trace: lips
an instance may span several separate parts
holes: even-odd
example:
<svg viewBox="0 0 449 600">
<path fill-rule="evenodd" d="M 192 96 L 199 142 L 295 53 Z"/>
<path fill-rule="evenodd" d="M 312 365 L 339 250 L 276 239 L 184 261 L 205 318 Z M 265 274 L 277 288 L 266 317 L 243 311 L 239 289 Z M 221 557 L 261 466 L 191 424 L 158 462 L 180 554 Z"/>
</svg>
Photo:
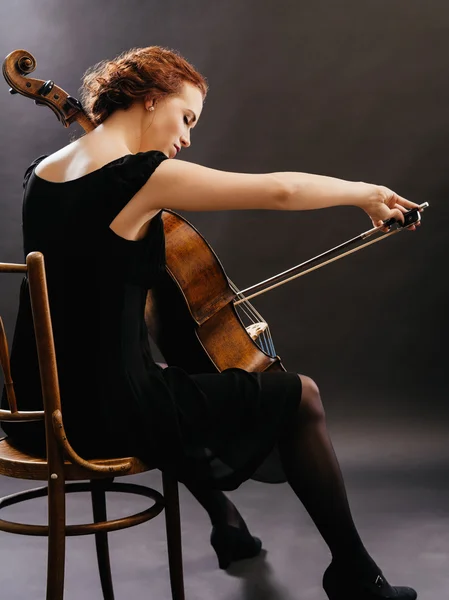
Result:
<svg viewBox="0 0 449 600">
<path fill-rule="evenodd" d="M 180 147 L 175 144 L 174 147 L 175 145 L 176 150 L 176 154 L 180 151 Z"/>
</svg>

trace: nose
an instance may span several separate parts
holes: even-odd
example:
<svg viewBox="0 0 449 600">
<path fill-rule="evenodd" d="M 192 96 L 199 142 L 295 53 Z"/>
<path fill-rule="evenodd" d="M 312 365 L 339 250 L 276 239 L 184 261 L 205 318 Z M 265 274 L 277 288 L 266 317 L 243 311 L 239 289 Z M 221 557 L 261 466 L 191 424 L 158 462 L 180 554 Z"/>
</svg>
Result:
<svg viewBox="0 0 449 600">
<path fill-rule="evenodd" d="M 187 148 L 189 147 L 191 143 L 190 140 L 190 136 L 182 135 L 184 136 L 181 136 L 180 140 L 182 147 Z"/>
</svg>

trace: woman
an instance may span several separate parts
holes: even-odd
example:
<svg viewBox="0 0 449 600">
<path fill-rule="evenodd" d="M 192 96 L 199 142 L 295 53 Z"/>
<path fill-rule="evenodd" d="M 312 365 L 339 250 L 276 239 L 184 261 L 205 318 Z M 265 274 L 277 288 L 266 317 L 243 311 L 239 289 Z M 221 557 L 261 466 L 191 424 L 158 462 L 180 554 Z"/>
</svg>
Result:
<svg viewBox="0 0 449 600">
<path fill-rule="evenodd" d="M 234 368 L 218 374 L 188 374 L 176 367 L 160 368 L 151 356 L 144 319 L 145 296 L 164 269 L 164 234 L 160 211 L 164 208 L 190 211 L 234 209 L 306 210 L 342 205 L 355 205 L 366 211 L 375 226 L 392 217 L 402 220 L 402 214 L 417 205 L 380 186 L 296 172 L 245 174 L 224 172 L 173 159 L 190 144 L 190 134 L 200 117 L 208 87 L 203 77 L 177 53 L 158 47 L 129 50 L 115 59 L 94 65 L 84 76 L 82 97 L 85 109 L 97 127 L 92 132 L 47 157 L 39 157 L 25 172 L 23 217 L 24 253 L 39 249 L 45 257 L 65 424 L 70 442 L 84 456 L 133 453 L 177 475 L 208 512 L 213 526 L 211 541 L 223 569 L 232 561 L 259 554 L 262 542 L 251 536 L 241 516 L 221 490 L 234 489 L 252 476 L 275 451 L 280 456 L 281 470 L 268 481 L 288 481 L 315 523 L 333 556 L 322 583 L 330 600 L 389 598 L 411 600 L 417 597 L 414 589 L 390 587 L 364 546 L 353 523 L 340 470 L 326 429 L 325 416 L 317 385 L 309 377 L 292 373 L 250 373 Z M 11 359 L 19 406 L 23 409 L 39 409 L 40 386 L 26 278 L 22 286 Z M 4 429 L 19 445 L 44 450 L 42 423 L 17 424 L 5 423 Z M 93 377 L 96 385 L 85 385 Z"/>
</svg>

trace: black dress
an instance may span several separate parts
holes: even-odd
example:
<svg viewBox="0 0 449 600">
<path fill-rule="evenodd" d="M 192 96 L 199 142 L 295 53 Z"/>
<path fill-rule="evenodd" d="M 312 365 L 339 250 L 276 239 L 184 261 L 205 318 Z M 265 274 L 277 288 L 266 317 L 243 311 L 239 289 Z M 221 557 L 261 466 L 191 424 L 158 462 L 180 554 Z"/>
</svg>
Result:
<svg viewBox="0 0 449 600">
<path fill-rule="evenodd" d="M 37 176 L 33 170 L 45 156 L 35 160 L 25 173 L 23 211 L 24 256 L 36 249 L 44 254 L 65 428 L 72 446 L 84 457 L 136 455 L 175 475 L 179 481 L 188 481 L 223 490 L 235 489 L 248 478 L 271 482 L 286 481 L 276 453 L 277 442 L 287 422 L 294 416 L 301 394 L 301 380 L 293 373 L 249 373 L 238 368 L 214 374 L 189 374 L 174 365 L 163 370 L 152 358 L 144 316 L 146 294 L 165 268 L 164 229 L 160 213 L 152 219 L 146 237 L 137 241 L 125 240 L 108 226 L 167 156 L 157 150 L 121 157 L 86 175 L 68 182 L 52 183 Z M 42 399 L 27 280 L 25 276 L 21 287 L 19 308 L 11 352 L 11 366 L 19 409 L 24 410 L 41 409 Z M 43 422 L 4 423 L 2 428 L 18 445 L 42 453 L 45 449 Z M 1 407 L 8 407 L 4 390 Z"/>
</svg>

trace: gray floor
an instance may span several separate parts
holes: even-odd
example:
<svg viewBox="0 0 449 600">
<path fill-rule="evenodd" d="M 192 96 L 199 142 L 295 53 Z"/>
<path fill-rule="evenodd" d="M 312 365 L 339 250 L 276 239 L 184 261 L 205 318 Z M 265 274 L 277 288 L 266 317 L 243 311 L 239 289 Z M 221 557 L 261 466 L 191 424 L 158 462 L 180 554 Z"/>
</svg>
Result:
<svg viewBox="0 0 449 600">
<path fill-rule="evenodd" d="M 445 426 L 432 425 L 424 436 L 422 423 L 411 424 L 400 430 L 391 421 L 387 427 L 350 424 L 332 427 L 333 440 L 343 468 L 354 517 L 366 545 L 391 583 L 410 585 L 418 589 L 420 600 L 442 600 L 449 597 L 449 451 Z M 250 481 L 231 494 L 254 533 L 262 537 L 266 550 L 261 557 L 236 564 L 227 572 L 220 571 L 208 539 L 210 529 L 207 517 L 186 490 L 181 485 L 181 501 L 186 594 L 187 600 L 325 600 L 325 595 L 321 587 L 321 576 L 329 561 L 329 553 L 308 516 L 287 485 L 266 485 Z M 116 600 L 153 598 L 161 600 L 170 598 L 165 545 L 164 521 L 162 515 L 149 523 L 109 535 Z M 46 543 L 43 539 L 0 533 L 0 597 L 8 600 L 39 599 L 45 598 Z M 89 537 L 68 539 L 65 600 L 102 599 L 96 565 L 93 539 Z M 45 524 L 45 504 L 42 499 L 3 510 L 5 518 Z M 90 518 L 89 498 L 84 493 L 71 496 L 68 505 L 69 522 L 87 522 Z M 145 507 L 145 499 L 128 499 L 119 493 L 109 498 L 109 514 L 113 517 Z M 2 496 L 35 484 L 1 477 L 0 490 Z M 145 482 L 160 490 L 160 474 L 155 472 L 128 479 Z"/>
</svg>

